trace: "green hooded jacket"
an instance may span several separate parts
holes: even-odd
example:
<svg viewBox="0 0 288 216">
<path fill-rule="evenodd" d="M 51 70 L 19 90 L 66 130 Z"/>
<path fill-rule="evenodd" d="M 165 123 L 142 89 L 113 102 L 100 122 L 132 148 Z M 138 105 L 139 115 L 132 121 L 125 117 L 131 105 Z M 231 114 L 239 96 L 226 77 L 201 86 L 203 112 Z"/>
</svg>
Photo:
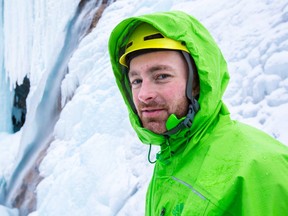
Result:
<svg viewBox="0 0 288 216">
<path fill-rule="evenodd" d="M 112 65 L 117 84 L 127 105 L 130 121 L 140 140 L 146 144 L 160 146 L 161 151 L 158 153 L 153 176 L 147 192 L 146 203 L 146 216 L 171 215 L 184 216 L 203 215 L 239 215 L 256 216 L 271 215 L 275 216 L 288 215 L 288 148 L 268 135 L 254 128 L 236 121 L 231 120 L 229 112 L 222 100 L 223 95 L 229 80 L 226 62 L 220 50 L 208 31 L 193 17 L 182 12 L 176 11 L 172 12 L 157 13 L 129 18 L 117 25 L 111 34 L 109 42 L 109 50 Z M 191 128 L 186 128 L 170 136 L 158 135 L 142 127 L 141 122 L 138 117 L 131 99 L 131 92 L 127 76 L 127 70 L 119 64 L 119 57 L 132 31 L 140 22 L 146 22 L 152 25 L 169 38 L 180 41 L 185 41 L 187 47 L 196 64 L 200 81 L 200 96 L 198 100 L 201 109 L 196 114 Z"/>
</svg>

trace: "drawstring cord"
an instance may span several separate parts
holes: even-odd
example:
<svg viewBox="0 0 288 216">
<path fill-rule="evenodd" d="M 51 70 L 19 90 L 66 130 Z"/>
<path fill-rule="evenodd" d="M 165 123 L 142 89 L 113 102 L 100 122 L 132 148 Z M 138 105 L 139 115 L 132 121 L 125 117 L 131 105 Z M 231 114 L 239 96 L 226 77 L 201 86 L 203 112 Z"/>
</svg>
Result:
<svg viewBox="0 0 288 216">
<path fill-rule="evenodd" d="M 151 157 L 151 152 L 152 146 L 150 142 L 149 146 L 148 159 L 149 163 L 153 164 L 156 163 L 157 159 L 155 161 L 151 161 L 150 155 Z"/>
<path fill-rule="evenodd" d="M 171 148 L 168 138 L 166 140 L 166 148 L 163 149 L 159 151 L 156 155 L 156 160 L 154 161 L 151 160 L 151 155 L 152 145 L 150 142 L 149 146 L 148 159 L 149 163 L 153 164 L 157 163 L 156 162 L 160 157 L 162 153 L 168 149 L 169 153 L 169 158 L 173 157 L 172 156 Z"/>
</svg>

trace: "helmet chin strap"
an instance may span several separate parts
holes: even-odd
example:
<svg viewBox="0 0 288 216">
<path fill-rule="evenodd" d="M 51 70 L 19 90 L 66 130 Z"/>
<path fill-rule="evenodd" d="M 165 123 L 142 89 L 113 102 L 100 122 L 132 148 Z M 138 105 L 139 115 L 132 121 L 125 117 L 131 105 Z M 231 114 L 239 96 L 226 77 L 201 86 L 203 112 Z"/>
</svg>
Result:
<svg viewBox="0 0 288 216">
<path fill-rule="evenodd" d="M 182 53 L 187 63 L 188 67 L 188 77 L 186 87 L 186 95 L 190 102 L 188 109 L 188 112 L 186 116 L 179 119 L 177 117 L 175 114 L 171 114 L 168 118 L 166 124 L 167 132 L 163 133 L 163 135 L 165 135 L 169 136 L 176 133 L 182 129 L 185 128 L 190 128 L 192 125 L 194 118 L 195 114 L 196 114 L 200 107 L 198 102 L 194 97 L 192 94 L 193 84 L 193 75 L 198 72 L 194 61 L 191 57 L 189 53 L 182 51 Z"/>
</svg>

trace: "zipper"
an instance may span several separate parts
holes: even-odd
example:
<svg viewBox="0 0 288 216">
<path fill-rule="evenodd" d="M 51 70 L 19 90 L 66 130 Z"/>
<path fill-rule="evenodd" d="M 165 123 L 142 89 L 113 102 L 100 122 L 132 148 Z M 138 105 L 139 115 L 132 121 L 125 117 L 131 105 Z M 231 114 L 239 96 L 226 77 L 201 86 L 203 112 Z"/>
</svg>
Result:
<svg viewBox="0 0 288 216">
<path fill-rule="evenodd" d="M 206 197 L 201 194 L 201 193 L 196 190 L 189 184 L 188 183 L 181 180 L 173 176 L 172 175 L 172 179 L 185 186 L 189 188 L 190 189 L 192 189 L 190 190 L 201 198 L 201 199 L 206 200 Z"/>
</svg>

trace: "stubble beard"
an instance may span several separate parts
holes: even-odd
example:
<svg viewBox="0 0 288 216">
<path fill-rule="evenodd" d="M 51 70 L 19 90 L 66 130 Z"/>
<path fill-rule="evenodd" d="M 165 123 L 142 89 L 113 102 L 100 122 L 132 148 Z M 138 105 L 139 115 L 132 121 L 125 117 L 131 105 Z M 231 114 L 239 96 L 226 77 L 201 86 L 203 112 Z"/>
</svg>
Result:
<svg viewBox="0 0 288 216">
<path fill-rule="evenodd" d="M 185 97 L 181 99 L 179 103 L 175 105 L 177 107 L 173 109 L 173 106 L 171 109 L 173 110 L 168 109 L 171 107 L 165 103 L 158 103 L 154 101 L 153 101 L 148 104 L 142 104 L 144 103 L 139 104 L 138 108 L 138 114 L 142 123 L 143 127 L 157 134 L 162 134 L 166 132 L 167 131 L 166 127 L 166 123 L 168 118 L 171 114 L 175 114 L 179 119 L 187 115 L 188 109 L 189 104 L 188 99 Z M 140 111 L 139 110 L 143 109 L 144 108 L 157 108 L 165 110 L 165 112 L 161 113 L 161 115 L 151 118 L 153 117 L 143 117 Z"/>
</svg>

